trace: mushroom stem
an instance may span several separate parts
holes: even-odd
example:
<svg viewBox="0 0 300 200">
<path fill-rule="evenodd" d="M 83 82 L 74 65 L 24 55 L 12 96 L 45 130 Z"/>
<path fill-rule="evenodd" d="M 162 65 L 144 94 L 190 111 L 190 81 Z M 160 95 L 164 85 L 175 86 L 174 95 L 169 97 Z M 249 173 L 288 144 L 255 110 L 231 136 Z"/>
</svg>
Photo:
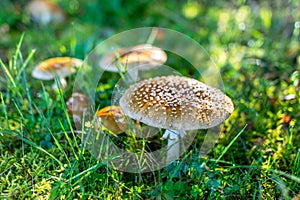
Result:
<svg viewBox="0 0 300 200">
<path fill-rule="evenodd" d="M 175 160 L 179 158 L 180 154 L 181 146 L 181 137 L 182 139 L 185 135 L 187 133 L 183 130 L 166 130 L 163 136 L 162 135 L 162 139 L 168 139 L 168 146 L 166 162 L 168 163 Z"/>
<path fill-rule="evenodd" d="M 67 83 L 66 79 L 62 78 L 59 79 L 61 89 L 64 89 L 66 87 Z M 54 90 L 58 90 L 58 84 L 55 78 L 53 85 L 52 86 L 53 91 Z"/>
<path fill-rule="evenodd" d="M 138 78 L 138 69 L 131 69 L 133 70 L 128 70 L 130 80 L 134 82 L 136 82 Z"/>
</svg>

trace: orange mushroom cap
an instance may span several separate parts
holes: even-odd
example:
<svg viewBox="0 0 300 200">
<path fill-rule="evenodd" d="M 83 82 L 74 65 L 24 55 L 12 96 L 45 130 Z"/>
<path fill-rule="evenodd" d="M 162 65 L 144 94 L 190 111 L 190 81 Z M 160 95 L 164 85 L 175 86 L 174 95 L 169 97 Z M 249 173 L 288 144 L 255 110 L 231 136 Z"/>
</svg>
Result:
<svg viewBox="0 0 300 200">
<path fill-rule="evenodd" d="M 56 58 L 51 58 L 44 61 L 40 63 L 36 66 L 32 72 L 32 76 L 35 78 L 43 80 L 50 80 L 55 78 L 54 74 L 57 73 L 58 77 L 63 78 L 68 76 L 71 74 L 76 72 L 75 67 L 80 67 L 83 63 L 83 61 L 79 59 L 75 58 L 67 57 L 54 57 Z"/>
<path fill-rule="evenodd" d="M 104 108 L 103 108 L 98 111 L 96 115 L 100 118 L 103 123 L 104 127 L 105 127 L 116 134 L 118 134 L 122 133 L 127 129 L 127 125 L 124 118 L 123 117 L 124 114 L 122 112 L 119 106 L 108 106 Z"/>
</svg>

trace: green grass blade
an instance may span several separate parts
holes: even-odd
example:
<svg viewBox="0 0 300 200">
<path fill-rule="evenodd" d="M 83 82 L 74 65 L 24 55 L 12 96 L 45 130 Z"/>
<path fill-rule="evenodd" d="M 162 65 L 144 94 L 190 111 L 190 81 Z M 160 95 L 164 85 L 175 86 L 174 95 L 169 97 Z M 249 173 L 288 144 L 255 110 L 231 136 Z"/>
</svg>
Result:
<svg viewBox="0 0 300 200">
<path fill-rule="evenodd" d="M 4 101 L 2 92 L 0 92 L 0 96 L 1 102 L 3 109 L 4 114 L 6 123 L 9 131 L 10 133 L 11 135 L 12 133 L 12 131 L 11 130 L 9 121 L 7 113 L 6 106 Z"/>
<path fill-rule="evenodd" d="M 45 153 L 58 163 L 59 163 L 60 166 L 63 167 L 63 163 L 61 162 L 54 156 L 44 149 L 33 142 L 25 138 L 20 138 L 21 140 L 30 145 Z"/>
<path fill-rule="evenodd" d="M 72 177 L 70 181 L 71 181 L 85 174 L 91 172 L 89 171 L 95 170 L 104 165 L 102 162 L 100 163 L 99 163 L 81 172 Z"/>
<path fill-rule="evenodd" d="M 2 68 L 6 74 L 10 81 L 13 85 L 13 87 L 17 87 L 16 86 L 15 82 L 11 74 L 8 69 L 2 61 L 0 58 L 0 64 Z"/>
<path fill-rule="evenodd" d="M 44 122 L 45 122 L 46 126 L 46 127 L 48 130 L 50 134 L 54 140 L 59 149 L 62 153 L 63 154 L 64 154 L 66 158 L 67 158 L 67 155 L 66 156 L 65 152 L 57 140 L 54 136 L 50 128 L 49 127 L 48 121 L 47 120 L 44 115 L 35 104 L 33 104 L 35 108 L 41 117 Z M 70 162 L 68 159 L 66 160 L 68 160 L 68 161 L 70 165 Z"/>
<path fill-rule="evenodd" d="M 27 80 L 26 75 L 24 72 L 24 84 L 25 88 L 28 101 L 29 105 L 29 110 L 31 115 L 31 119 L 34 120 L 33 110 L 32 101 L 31 94 L 29 89 Z"/>
<path fill-rule="evenodd" d="M 25 69 L 27 66 L 29 62 L 32 58 L 35 53 L 35 49 L 31 50 L 31 51 L 26 59 L 22 65 L 21 69 L 19 71 L 17 76 L 17 80 L 19 80 L 22 73 L 23 71 L 24 73 Z"/>
<path fill-rule="evenodd" d="M 24 117 L 22 112 L 19 107 L 19 106 L 14 98 L 13 100 L 12 100 L 14 105 L 22 119 L 23 121 L 24 119 Z"/>
<path fill-rule="evenodd" d="M 146 44 L 153 44 L 157 36 L 159 30 L 156 28 L 152 28 L 151 33 L 150 33 L 148 38 L 146 42 Z"/>
<path fill-rule="evenodd" d="M 14 55 L 13 70 L 16 70 L 17 69 L 17 65 L 18 57 L 20 57 L 22 63 L 23 58 L 22 60 L 22 55 L 20 50 L 21 48 L 21 47 L 24 37 L 25 34 L 23 33 L 20 38 L 19 43 L 18 42 L 17 47 Z"/>
<path fill-rule="evenodd" d="M 79 159 L 76 153 L 72 144 L 72 142 L 69 137 L 63 126 L 63 123 L 62 125 L 61 120 L 58 121 L 61 127 L 68 142 L 74 155 L 77 161 Z M 75 137 L 74 140 L 76 139 Z"/>
<path fill-rule="evenodd" d="M 276 173 L 276 174 L 284 176 L 290 179 L 299 183 L 300 185 L 300 178 L 290 174 L 286 173 L 282 171 L 278 170 L 269 169 L 269 171 Z"/>
<path fill-rule="evenodd" d="M 220 156 L 216 159 L 216 162 L 218 162 L 228 150 L 232 145 L 244 131 L 247 126 L 247 123 L 243 128 L 235 137 L 234 139 L 233 137 L 233 139 L 226 147 L 222 152 Z"/>
<path fill-rule="evenodd" d="M 56 74 L 55 77 L 55 78 L 57 85 L 58 83 L 58 88 L 59 96 L 62 106 L 65 115 L 69 126 L 73 137 L 74 139 L 75 140 L 76 140 L 76 138 L 72 125 L 71 121 L 69 117 L 68 111 L 67 110 L 65 101 L 63 96 L 61 87 L 60 83 L 59 78 Z M 80 151 L 79 145 L 78 145 L 76 141 L 75 144 L 75 145 L 78 151 Z M 75 154 L 76 155 L 76 159 L 78 159 L 77 155 Z M 73 146 L 72 147 L 73 149 Z"/>
</svg>

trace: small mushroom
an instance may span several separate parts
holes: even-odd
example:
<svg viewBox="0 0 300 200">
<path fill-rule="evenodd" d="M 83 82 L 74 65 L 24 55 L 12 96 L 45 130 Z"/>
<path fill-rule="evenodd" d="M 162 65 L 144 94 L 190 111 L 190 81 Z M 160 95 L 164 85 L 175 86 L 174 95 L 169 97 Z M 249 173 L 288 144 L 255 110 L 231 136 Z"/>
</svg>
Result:
<svg viewBox="0 0 300 200">
<path fill-rule="evenodd" d="M 76 123 L 80 123 L 81 121 L 81 119 L 84 114 L 84 113 L 88 111 L 88 99 L 86 96 L 86 95 L 79 93 L 73 93 L 71 97 L 70 97 L 66 103 L 66 106 L 69 113 L 73 115 L 74 121 Z"/>
<path fill-rule="evenodd" d="M 57 24 L 62 23 L 65 21 L 65 14 L 63 10 L 56 4 L 53 2 L 46 0 L 31 0 L 26 6 L 26 10 L 34 22 L 35 22 L 42 25 L 46 25 L 52 22 Z"/>
<path fill-rule="evenodd" d="M 167 58 L 167 56 L 165 52 L 162 49 L 149 44 L 141 44 L 139 45 L 132 47 L 134 48 L 129 49 L 129 52 L 125 53 L 124 57 L 122 57 L 122 61 L 125 63 L 131 64 L 132 63 L 147 63 L 153 65 L 160 65 L 166 62 Z"/>
<path fill-rule="evenodd" d="M 233 104 L 230 98 L 224 94 L 221 90 L 217 89 L 191 78 L 176 76 L 163 76 L 147 79 L 146 79 L 135 84 L 125 91 L 120 100 L 119 103 L 123 113 L 131 118 L 142 122 L 150 126 L 166 129 L 166 131 L 162 138 L 168 138 L 168 142 L 167 163 L 179 157 L 179 152 L 180 148 L 179 139 L 185 135 L 185 131 L 189 130 L 206 129 L 219 125 L 233 112 L 234 108 Z"/>
<path fill-rule="evenodd" d="M 107 71 L 116 72 L 125 72 L 124 66 L 128 69 L 132 68 L 136 66 L 141 66 L 143 67 L 138 69 L 144 68 L 145 70 L 151 68 L 155 66 L 161 65 L 166 62 L 167 56 L 165 52 L 161 49 L 152 45 L 148 44 L 141 44 L 128 49 L 122 48 L 115 51 L 111 52 L 106 55 L 104 55 L 100 62 L 100 67 Z M 136 78 L 138 74 L 131 74 L 132 78 Z"/>
<path fill-rule="evenodd" d="M 76 67 L 80 67 L 83 63 L 83 61 L 79 59 L 75 58 L 67 57 L 54 57 L 56 58 L 51 58 L 44 61 L 40 63 L 36 66 L 32 72 L 32 76 L 37 79 L 44 80 L 50 80 L 55 79 L 55 73 L 60 79 L 60 80 L 62 87 L 66 87 L 66 81 L 64 78 L 76 72 Z M 55 82 L 52 87 L 53 89 L 57 89 L 57 83 Z"/>
<path fill-rule="evenodd" d="M 101 119 L 101 123 L 102 121 L 104 126 L 105 127 L 114 133 L 117 134 L 123 133 L 127 128 L 127 125 L 123 116 L 124 116 L 119 106 L 107 106 L 98 111 L 96 115 Z"/>
</svg>

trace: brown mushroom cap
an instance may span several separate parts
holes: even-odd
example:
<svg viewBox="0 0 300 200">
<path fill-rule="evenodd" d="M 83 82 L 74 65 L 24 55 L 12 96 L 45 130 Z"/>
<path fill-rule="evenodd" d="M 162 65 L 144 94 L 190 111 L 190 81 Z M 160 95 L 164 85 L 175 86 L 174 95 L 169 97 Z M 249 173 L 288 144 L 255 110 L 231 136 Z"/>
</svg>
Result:
<svg viewBox="0 0 300 200">
<path fill-rule="evenodd" d="M 68 76 L 73 73 L 75 73 L 75 67 L 80 67 L 83 63 L 83 61 L 79 59 L 75 58 L 67 57 L 54 57 L 56 58 L 51 58 L 44 61 L 37 65 L 33 71 L 32 72 L 32 76 L 35 78 L 43 80 L 50 80 L 55 78 L 55 73 L 57 73 L 58 77 L 63 78 Z"/>
<path fill-rule="evenodd" d="M 96 113 L 97 117 L 100 117 L 102 122 L 105 127 L 116 134 L 118 134 L 122 133 L 127 129 L 127 125 L 123 116 L 124 116 L 119 106 L 108 106 L 104 108 L 103 108 Z"/>
<path fill-rule="evenodd" d="M 127 89 L 120 100 L 120 106 L 124 114 L 128 115 L 129 117 L 140 121 L 150 126 L 167 129 L 180 130 L 187 130 L 206 129 L 218 125 L 228 118 L 234 109 L 231 99 L 220 90 L 193 79 L 179 76 L 163 76 L 143 80 Z"/>
<path fill-rule="evenodd" d="M 70 97 L 66 103 L 67 109 L 69 113 L 80 118 L 84 114 L 82 113 L 87 112 L 88 108 L 88 101 L 87 97 L 83 94 L 79 93 L 73 93 L 71 97 Z"/>
<path fill-rule="evenodd" d="M 137 64 L 144 65 L 148 64 L 146 66 L 151 67 L 165 63 L 167 59 L 167 56 L 165 52 L 161 49 L 157 47 L 153 46 L 149 44 L 141 44 L 128 49 L 123 48 L 116 50 L 118 51 L 111 52 L 104 56 L 100 62 L 100 66 L 107 71 L 116 72 L 120 71 L 124 71 L 123 67 L 120 64 L 120 63 L 128 67 L 131 67 Z"/>
</svg>

